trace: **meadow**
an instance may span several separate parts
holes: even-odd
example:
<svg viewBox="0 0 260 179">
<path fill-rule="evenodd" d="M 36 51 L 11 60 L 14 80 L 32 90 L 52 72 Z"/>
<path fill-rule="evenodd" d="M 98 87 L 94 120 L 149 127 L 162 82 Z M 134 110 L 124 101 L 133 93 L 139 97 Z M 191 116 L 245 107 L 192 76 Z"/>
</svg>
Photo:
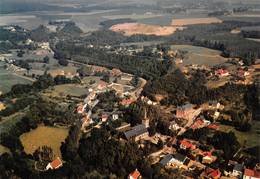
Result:
<svg viewBox="0 0 260 179">
<path fill-rule="evenodd" d="M 30 132 L 22 134 L 20 137 L 21 142 L 24 147 L 24 151 L 28 154 L 33 154 L 35 150 L 39 147 L 44 146 L 48 146 L 52 148 L 55 156 L 57 156 L 61 157 L 60 146 L 61 146 L 61 142 L 65 141 L 66 136 L 67 138 L 68 133 L 68 129 L 64 129 L 52 127 L 43 126 L 39 126 L 35 129 L 30 131 Z"/>
<path fill-rule="evenodd" d="M 202 47 L 187 45 L 174 45 L 170 47 L 172 48 L 170 49 L 177 50 L 185 51 L 187 52 L 184 57 L 183 64 L 185 65 L 192 64 L 205 65 L 212 66 L 224 63 L 228 60 L 220 55 L 222 53 L 219 51 L 210 49 Z"/>
</svg>

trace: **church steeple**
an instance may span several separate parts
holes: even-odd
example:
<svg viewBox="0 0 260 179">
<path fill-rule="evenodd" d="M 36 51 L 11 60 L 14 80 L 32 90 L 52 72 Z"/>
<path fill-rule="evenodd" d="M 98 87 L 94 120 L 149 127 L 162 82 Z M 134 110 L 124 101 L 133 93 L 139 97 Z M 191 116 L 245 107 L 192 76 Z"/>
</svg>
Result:
<svg viewBox="0 0 260 179">
<path fill-rule="evenodd" d="M 142 121 L 142 124 L 145 125 L 146 128 L 150 127 L 149 126 L 149 119 L 147 117 L 147 110 L 148 109 L 144 108 L 144 117 Z"/>
</svg>

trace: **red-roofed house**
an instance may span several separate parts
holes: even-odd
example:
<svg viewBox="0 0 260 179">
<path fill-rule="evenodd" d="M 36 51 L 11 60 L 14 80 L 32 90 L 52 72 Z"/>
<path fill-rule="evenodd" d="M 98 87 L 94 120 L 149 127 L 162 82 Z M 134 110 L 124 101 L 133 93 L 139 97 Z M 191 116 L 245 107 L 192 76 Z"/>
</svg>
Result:
<svg viewBox="0 0 260 179">
<path fill-rule="evenodd" d="M 211 124 L 207 126 L 207 128 L 217 130 L 219 129 L 219 126 L 215 124 Z"/>
<path fill-rule="evenodd" d="M 130 98 L 128 99 L 124 99 L 119 103 L 124 106 L 128 106 L 134 102 L 134 100 Z"/>
<path fill-rule="evenodd" d="M 247 169 L 245 169 L 244 172 L 243 179 L 260 179 L 260 172 L 255 170 Z"/>
<path fill-rule="evenodd" d="M 110 72 L 112 76 L 118 76 L 122 74 L 122 73 L 119 69 L 113 68 Z"/>
<path fill-rule="evenodd" d="M 215 170 L 211 168 L 206 168 L 208 169 L 204 169 L 206 170 L 202 172 L 200 176 L 202 179 L 219 179 L 221 175 L 221 173 L 219 169 L 215 169 Z"/>
<path fill-rule="evenodd" d="M 139 171 L 137 169 L 128 175 L 128 179 L 141 179 L 142 177 Z"/>
<path fill-rule="evenodd" d="M 200 128 L 204 126 L 204 121 L 200 119 L 196 121 L 191 127 L 193 130 Z"/>
<path fill-rule="evenodd" d="M 79 105 L 77 108 L 77 112 L 78 114 L 82 114 L 83 113 L 85 109 L 83 105 Z"/>
<path fill-rule="evenodd" d="M 54 160 L 46 166 L 46 170 L 53 169 L 51 170 L 57 169 L 61 167 L 62 167 L 63 163 L 62 165 L 62 162 L 58 156 L 57 159 Z"/>
<path fill-rule="evenodd" d="M 219 69 L 215 71 L 215 75 L 222 76 L 220 77 L 229 76 L 229 72 L 227 70 L 223 69 Z"/>
<path fill-rule="evenodd" d="M 187 140 L 183 139 L 180 143 L 180 148 L 184 150 L 191 149 L 192 150 L 196 149 L 196 146 L 191 143 Z"/>
<path fill-rule="evenodd" d="M 212 155 L 212 153 L 210 152 L 203 152 L 202 164 L 203 163 L 210 164 L 214 162 L 215 160 L 216 162 L 217 157 Z"/>
</svg>

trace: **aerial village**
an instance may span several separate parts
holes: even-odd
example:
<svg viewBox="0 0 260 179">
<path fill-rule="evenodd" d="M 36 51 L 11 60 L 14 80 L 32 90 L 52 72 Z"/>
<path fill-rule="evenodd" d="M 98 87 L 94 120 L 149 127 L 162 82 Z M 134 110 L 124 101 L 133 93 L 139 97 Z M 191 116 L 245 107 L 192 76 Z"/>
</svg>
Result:
<svg viewBox="0 0 260 179">
<path fill-rule="evenodd" d="M 255 165 L 253 170 L 246 167 L 241 158 L 247 158 L 241 152 L 241 148 L 237 150 L 234 156 L 229 156 L 230 159 L 224 167 L 219 165 L 220 158 L 223 159 L 224 151 L 216 148 L 209 142 L 208 138 L 214 138 L 215 133 L 219 131 L 219 119 L 231 120 L 223 112 L 227 106 L 219 101 L 209 101 L 201 105 L 195 105 L 187 102 L 185 105 L 171 107 L 171 111 L 169 119 L 169 125 L 166 126 L 168 135 L 157 132 L 151 132 L 151 113 L 148 112 L 149 108 L 158 109 L 165 113 L 165 106 L 161 105 L 159 101 L 155 101 L 143 95 L 143 89 L 147 82 L 145 79 L 123 72 L 119 69 L 115 68 L 110 69 L 105 67 L 93 65 L 87 65 L 79 62 L 69 61 L 67 65 L 75 70 L 67 70 L 66 68 L 50 69 L 37 74 L 33 74 L 37 69 L 26 69 L 18 65 L 12 54 L 2 54 L 0 60 L 6 61 L 7 69 L 13 72 L 33 80 L 37 80 L 37 75 L 48 73 L 54 78 L 58 76 L 64 76 L 70 79 L 77 77 L 81 79 L 80 84 L 71 85 L 84 88 L 85 93 L 79 97 L 71 95 L 59 95 L 55 96 L 55 100 L 62 102 L 76 103 L 74 111 L 80 116 L 81 130 L 82 134 L 87 134 L 94 128 L 99 128 L 105 125 L 119 121 L 119 125 L 116 125 L 115 130 L 122 134 L 120 140 L 125 141 L 133 141 L 138 144 L 138 148 L 144 148 L 148 145 L 157 146 L 154 150 L 150 150 L 149 157 L 153 164 L 157 164 L 168 170 L 177 169 L 181 172 L 181 176 L 185 178 L 192 178 L 197 175 L 200 178 L 208 178 L 215 179 L 222 178 L 255 179 L 260 178 L 260 164 Z M 219 65 L 211 67 L 204 65 L 188 64 L 184 64 L 183 59 L 179 57 L 181 52 L 171 50 L 163 52 L 157 48 L 152 51 L 160 60 L 164 60 L 163 56 L 167 55 L 175 59 L 176 66 L 188 77 L 193 70 L 201 70 L 206 74 L 208 86 L 212 83 L 222 85 L 231 81 L 238 84 L 248 84 L 252 83 L 252 77 L 259 73 L 259 64 L 253 66 L 247 67 L 240 61 L 232 58 L 229 66 L 223 66 Z M 124 119 L 125 110 L 135 103 L 141 103 L 145 106 L 141 118 L 141 122 L 134 125 Z M 139 47 L 135 50 L 132 48 L 122 50 L 122 48 L 111 50 L 110 46 L 101 46 L 97 48 L 107 49 L 108 53 L 122 53 L 130 55 L 135 55 L 142 52 Z M 46 165 L 45 170 L 55 170 L 60 168 L 64 165 L 61 159 L 58 157 Z M 48 43 L 37 44 L 37 54 L 53 55 Z M 186 133 L 199 130 L 207 130 L 206 136 L 199 136 L 191 137 Z M 138 179 L 142 178 L 142 174 L 137 168 L 127 177 L 130 179 Z M 41 95 L 51 97 L 53 89 L 47 89 Z M 5 109 L 4 103 L 0 103 L 0 111 Z M 29 39 L 24 43 L 29 44 L 35 43 Z M 93 44 L 88 47 L 93 49 Z"/>
</svg>

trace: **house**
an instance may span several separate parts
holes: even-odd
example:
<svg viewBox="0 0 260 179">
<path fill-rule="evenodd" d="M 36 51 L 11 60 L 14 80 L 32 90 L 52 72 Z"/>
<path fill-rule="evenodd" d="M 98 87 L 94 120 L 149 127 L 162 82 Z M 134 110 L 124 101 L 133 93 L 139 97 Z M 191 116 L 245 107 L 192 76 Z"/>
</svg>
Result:
<svg viewBox="0 0 260 179">
<path fill-rule="evenodd" d="M 212 153 L 210 152 L 204 152 L 203 155 L 204 155 L 202 159 L 202 163 L 206 164 L 210 164 L 214 162 L 215 160 L 216 162 L 217 157 L 212 155 Z"/>
<path fill-rule="evenodd" d="M 96 93 L 95 92 L 91 92 L 84 100 L 84 103 L 89 104 L 90 104 L 91 101 L 95 99 L 96 95 Z"/>
<path fill-rule="evenodd" d="M 173 156 L 173 158 L 171 162 L 174 164 L 179 165 L 179 166 L 184 165 L 185 161 L 186 161 L 187 157 L 181 154 L 177 153 Z"/>
<path fill-rule="evenodd" d="M 260 172 L 255 170 L 247 169 L 245 169 L 244 172 L 243 179 L 260 179 Z"/>
<path fill-rule="evenodd" d="M 125 74 L 125 73 L 121 75 L 120 79 L 123 81 L 131 81 L 133 78 L 133 76 L 128 74 Z"/>
<path fill-rule="evenodd" d="M 62 167 L 63 164 L 60 158 L 58 156 L 57 159 L 53 160 L 50 164 L 49 162 L 47 166 L 46 165 L 46 170 L 52 169 L 51 170 L 57 169 L 61 167 Z"/>
<path fill-rule="evenodd" d="M 192 143 L 185 139 L 183 139 L 180 143 L 180 148 L 184 150 L 191 149 L 192 150 L 196 149 L 196 146 L 192 144 Z"/>
<path fill-rule="evenodd" d="M 187 157 L 181 154 L 177 153 L 174 155 L 170 155 L 172 154 L 165 155 L 161 161 L 160 162 L 161 165 L 164 166 L 168 166 L 175 165 L 182 166 L 187 158 Z"/>
<path fill-rule="evenodd" d="M 113 68 L 110 72 L 111 75 L 114 76 L 118 76 L 122 74 L 122 73 L 119 69 Z"/>
<path fill-rule="evenodd" d="M 124 132 L 124 134 L 127 140 L 133 139 L 135 141 L 141 140 L 142 139 L 148 137 L 149 134 L 147 128 L 144 126 L 146 125 L 140 124 L 136 126 L 131 129 L 131 130 Z"/>
<path fill-rule="evenodd" d="M 135 171 L 134 171 L 128 175 L 128 179 L 141 179 L 142 177 L 139 171 L 138 170 L 137 168 Z"/>
<path fill-rule="evenodd" d="M 202 179 L 219 179 L 221 177 L 221 173 L 219 169 L 206 168 L 201 174 L 200 177 Z"/>
<path fill-rule="evenodd" d="M 248 76 L 250 73 L 246 71 L 242 70 L 238 70 L 237 72 L 237 76 L 242 78 Z"/>
<path fill-rule="evenodd" d="M 215 75 L 217 75 L 221 77 L 229 76 L 229 72 L 227 70 L 223 69 L 219 69 L 215 71 Z"/>
<path fill-rule="evenodd" d="M 101 119 L 102 122 L 106 122 L 108 119 L 108 115 L 106 114 L 102 114 Z"/>
<path fill-rule="evenodd" d="M 173 160 L 173 156 L 170 154 L 166 155 L 163 157 L 163 158 L 160 162 L 160 163 L 162 166 L 166 166 L 170 165 L 172 160 Z"/>
<path fill-rule="evenodd" d="M 97 90 L 102 92 L 103 91 L 107 89 L 108 85 L 108 83 L 104 81 L 100 81 L 97 87 Z"/>
<path fill-rule="evenodd" d="M 203 120 L 201 119 L 200 119 L 196 121 L 191 127 L 193 130 L 204 127 L 204 125 L 205 125 Z"/>
<path fill-rule="evenodd" d="M 80 114 L 84 113 L 84 112 L 86 108 L 86 103 L 85 105 L 81 104 L 77 107 L 77 110 L 76 110 L 78 114 Z"/>
<path fill-rule="evenodd" d="M 210 101 L 209 104 L 209 108 L 218 109 L 220 108 L 221 104 L 219 102 L 215 101 Z"/>
<path fill-rule="evenodd" d="M 242 178 L 243 172 L 243 165 L 241 164 L 235 164 L 233 169 L 232 176 L 239 178 Z"/>
<path fill-rule="evenodd" d="M 0 102 L 0 111 L 4 110 L 6 108 L 4 103 Z"/>
<path fill-rule="evenodd" d="M 201 108 L 195 109 L 194 109 L 192 104 L 188 103 L 189 104 L 186 104 L 182 106 L 178 106 L 176 112 L 176 116 L 177 118 L 181 118 L 189 120 L 191 119 L 192 120 L 196 118 L 200 113 L 201 112 Z"/>
<path fill-rule="evenodd" d="M 121 100 L 120 104 L 126 107 L 133 103 L 135 101 L 133 99 L 129 98 Z"/>
<path fill-rule="evenodd" d="M 169 129 L 173 131 L 177 131 L 182 128 L 174 121 L 173 120 L 170 124 Z"/>
<path fill-rule="evenodd" d="M 119 115 L 117 114 L 113 114 L 112 117 L 113 120 L 118 120 L 119 119 Z"/>
</svg>

